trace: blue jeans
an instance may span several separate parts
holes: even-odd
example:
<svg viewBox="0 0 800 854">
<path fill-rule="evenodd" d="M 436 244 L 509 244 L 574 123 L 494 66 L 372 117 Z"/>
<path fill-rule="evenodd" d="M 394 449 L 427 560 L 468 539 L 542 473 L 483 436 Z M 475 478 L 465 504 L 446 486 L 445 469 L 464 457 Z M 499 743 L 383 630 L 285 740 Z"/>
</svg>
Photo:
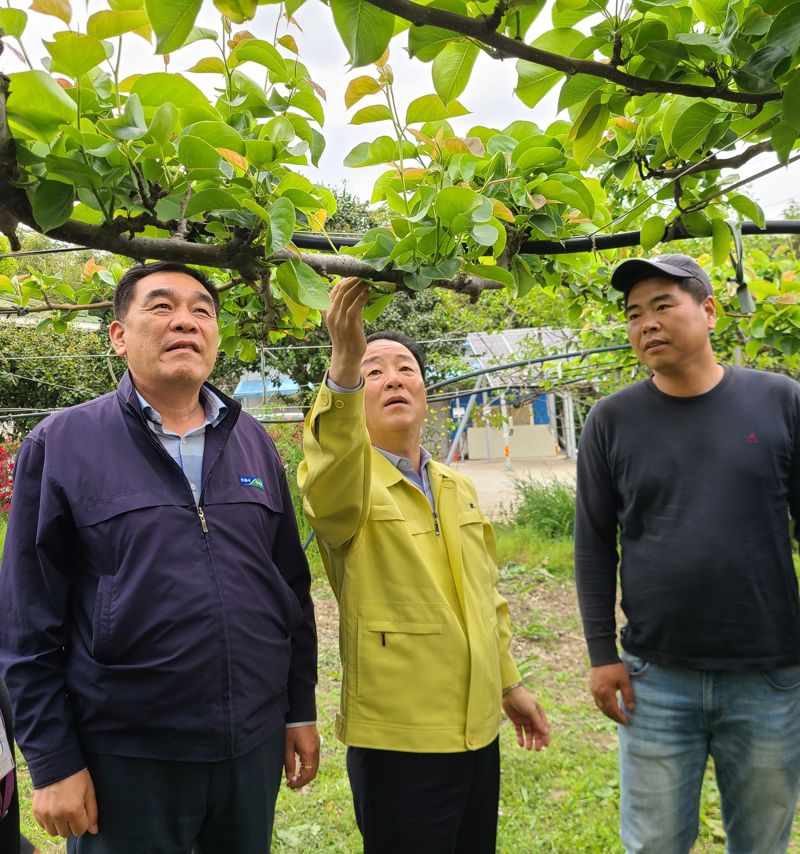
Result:
<svg viewBox="0 0 800 854">
<path fill-rule="evenodd" d="M 727 840 L 726 854 L 786 854 L 800 789 L 800 665 L 762 672 L 701 671 L 656 665 L 623 652 L 623 659 L 632 681 L 635 709 L 628 712 L 629 726 L 619 726 L 621 801 L 621 838 L 628 854 L 688 854 L 697 836 L 701 787 L 709 754 L 714 760 Z"/>
</svg>

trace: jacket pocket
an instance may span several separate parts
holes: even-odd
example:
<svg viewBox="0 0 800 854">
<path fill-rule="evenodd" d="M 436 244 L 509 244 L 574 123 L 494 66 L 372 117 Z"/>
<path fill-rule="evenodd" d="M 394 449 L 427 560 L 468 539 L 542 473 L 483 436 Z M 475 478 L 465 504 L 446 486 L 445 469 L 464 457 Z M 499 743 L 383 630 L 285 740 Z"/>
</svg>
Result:
<svg viewBox="0 0 800 854">
<path fill-rule="evenodd" d="M 456 658 L 445 621 L 425 620 L 415 621 L 360 618 L 358 622 L 357 701 L 356 717 L 373 722 L 406 726 L 446 726 L 452 722 L 449 710 L 453 704 L 451 684 Z"/>
</svg>

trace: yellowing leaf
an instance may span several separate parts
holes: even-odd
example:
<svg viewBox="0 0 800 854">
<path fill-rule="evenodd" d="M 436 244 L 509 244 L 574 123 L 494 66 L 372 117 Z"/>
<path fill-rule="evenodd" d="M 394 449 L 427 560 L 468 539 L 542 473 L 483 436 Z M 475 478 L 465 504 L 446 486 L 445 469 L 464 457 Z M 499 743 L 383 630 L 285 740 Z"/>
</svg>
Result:
<svg viewBox="0 0 800 854">
<path fill-rule="evenodd" d="M 797 275 L 795 270 L 789 270 L 784 272 L 783 272 L 781 277 L 783 281 L 795 281 Z"/>
<path fill-rule="evenodd" d="M 613 123 L 618 127 L 620 127 L 628 131 L 634 132 L 638 129 L 639 125 L 635 122 L 621 116 L 614 117 Z"/>
<path fill-rule="evenodd" d="M 248 40 L 252 40 L 256 38 L 250 31 L 242 30 L 233 35 L 231 39 L 228 41 L 228 45 L 232 50 L 240 43 Z"/>
<path fill-rule="evenodd" d="M 296 41 L 292 35 L 287 34 L 283 36 L 278 39 L 278 43 L 296 55 L 300 54 Z"/>
<path fill-rule="evenodd" d="M 223 158 L 234 166 L 245 172 L 247 169 L 246 159 L 236 152 L 226 148 L 219 147 L 215 149 Z"/>
<path fill-rule="evenodd" d="M 403 177 L 412 180 L 420 180 L 424 178 L 427 173 L 426 169 L 419 167 L 411 167 L 403 170 Z"/>
<path fill-rule="evenodd" d="M 383 68 L 389 60 L 390 50 L 387 46 L 387 48 L 380 58 L 374 63 L 378 68 Z"/>
<path fill-rule="evenodd" d="M 444 140 L 444 149 L 450 153 L 471 153 L 468 145 L 461 138 L 451 137 Z"/>
<path fill-rule="evenodd" d="M 514 213 L 503 203 L 497 199 L 493 199 L 492 202 L 493 216 L 499 219 L 510 223 L 514 223 Z"/>
<path fill-rule="evenodd" d="M 107 268 L 96 263 L 94 258 L 90 258 L 85 264 L 83 268 L 83 275 L 85 280 L 90 280 L 95 273 L 103 271 Z"/>
<path fill-rule="evenodd" d="M 314 213 L 308 216 L 309 225 L 315 230 L 323 230 L 327 217 L 327 209 L 321 208 Z"/>
<path fill-rule="evenodd" d="M 781 304 L 792 305 L 798 304 L 800 301 L 800 295 L 796 293 L 787 293 L 779 295 L 777 302 Z"/>
<path fill-rule="evenodd" d="M 409 133 L 420 142 L 431 147 L 435 146 L 434 140 L 417 130 L 413 128 L 407 128 L 408 133 Z"/>
<path fill-rule="evenodd" d="M 68 25 L 71 23 L 72 12 L 69 0 L 35 0 L 30 7 L 30 11 L 37 12 L 41 14 L 53 16 L 58 18 Z"/>
<path fill-rule="evenodd" d="M 530 203 L 534 210 L 538 210 L 542 208 L 548 201 L 544 195 L 538 194 L 528 194 L 528 199 Z"/>
<path fill-rule="evenodd" d="M 351 107 L 365 96 L 379 92 L 381 88 L 377 80 L 368 76 L 361 76 L 351 80 L 347 87 L 345 94 L 345 103 L 347 110 Z"/>
</svg>

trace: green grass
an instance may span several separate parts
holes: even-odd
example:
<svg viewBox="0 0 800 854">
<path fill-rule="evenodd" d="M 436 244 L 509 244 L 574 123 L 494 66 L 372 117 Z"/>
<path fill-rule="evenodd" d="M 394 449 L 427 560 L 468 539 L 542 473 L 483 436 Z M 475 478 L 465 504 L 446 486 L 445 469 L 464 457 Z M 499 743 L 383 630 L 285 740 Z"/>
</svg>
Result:
<svg viewBox="0 0 800 854">
<path fill-rule="evenodd" d="M 500 526 L 497 531 L 501 590 L 508 597 L 515 625 L 515 651 L 527 681 L 546 708 L 552 727 L 552 746 L 539 754 L 518 750 L 510 725 L 501 729 L 503 762 L 498 844 L 499 854 L 623 854 L 618 838 L 618 780 L 615 726 L 594 709 L 587 686 L 588 670 L 572 584 L 572 543 L 566 538 L 552 540 L 525 529 Z M 298 793 L 283 789 L 279 797 L 273 851 L 277 854 L 356 854 L 361 851 L 360 838 L 355 825 L 345 767 L 345 749 L 332 734 L 341 676 L 335 633 L 335 610 L 315 548 L 309 550 L 320 621 L 319 718 L 323 742 L 319 778 Z M 722 854 L 724 849 L 718 791 L 709 772 L 703 791 L 700 834 L 694 854 Z M 62 844 L 50 842 L 34 823 L 29 811 L 30 783 L 22 763 L 23 829 L 45 854 L 65 851 Z M 800 827 L 795 828 L 789 852 L 800 854 Z"/>
</svg>

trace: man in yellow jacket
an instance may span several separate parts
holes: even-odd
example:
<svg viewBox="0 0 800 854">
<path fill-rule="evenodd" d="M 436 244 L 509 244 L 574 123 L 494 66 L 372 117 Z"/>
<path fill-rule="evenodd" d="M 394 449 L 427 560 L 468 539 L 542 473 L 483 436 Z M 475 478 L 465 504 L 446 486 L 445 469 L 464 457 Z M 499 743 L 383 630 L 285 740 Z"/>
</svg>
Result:
<svg viewBox="0 0 800 854">
<path fill-rule="evenodd" d="M 495 851 L 499 781 L 498 732 L 502 707 L 513 722 L 520 747 L 540 749 L 549 743 L 548 723 L 541 706 L 523 686 L 510 651 L 511 631 L 507 603 L 498 593 L 493 531 L 479 510 L 474 486 L 469 479 L 432 460 L 419 441 L 427 408 L 422 353 L 411 339 L 388 332 L 365 337 L 362 317 L 369 286 L 356 279 L 344 279 L 332 292 L 332 307 L 325 318 L 333 347 L 329 372 L 305 423 L 305 459 L 297 473 L 307 516 L 315 529 L 326 570 L 340 607 L 340 652 L 344 669 L 337 734 L 348 747 L 347 761 L 357 822 L 363 836 L 365 854 L 491 854 Z"/>
</svg>

